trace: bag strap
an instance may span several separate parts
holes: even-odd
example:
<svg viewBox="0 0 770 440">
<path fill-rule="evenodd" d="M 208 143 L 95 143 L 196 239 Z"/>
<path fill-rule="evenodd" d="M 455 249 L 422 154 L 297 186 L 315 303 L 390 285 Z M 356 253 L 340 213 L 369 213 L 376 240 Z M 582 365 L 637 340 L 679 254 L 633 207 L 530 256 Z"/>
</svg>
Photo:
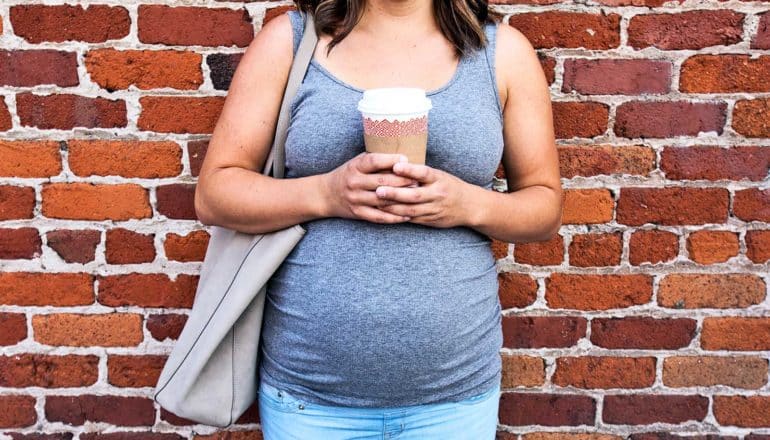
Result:
<svg viewBox="0 0 770 440">
<path fill-rule="evenodd" d="M 290 105 L 304 77 L 317 42 L 317 36 L 314 25 L 312 14 L 299 11 L 304 18 L 305 24 L 301 41 L 292 65 L 287 84 L 282 100 L 276 129 L 271 150 L 262 173 L 268 176 L 272 168 L 273 178 L 284 178 L 285 158 L 285 142 L 287 135 Z"/>
</svg>

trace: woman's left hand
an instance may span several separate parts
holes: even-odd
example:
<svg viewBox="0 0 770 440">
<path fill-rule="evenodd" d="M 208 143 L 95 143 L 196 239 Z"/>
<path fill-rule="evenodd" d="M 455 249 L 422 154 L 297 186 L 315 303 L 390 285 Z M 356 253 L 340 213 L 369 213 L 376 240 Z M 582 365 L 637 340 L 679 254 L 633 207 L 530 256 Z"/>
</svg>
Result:
<svg viewBox="0 0 770 440">
<path fill-rule="evenodd" d="M 444 228 L 466 225 L 468 222 L 467 197 L 472 185 L 449 173 L 426 165 L 404 162 L 394 163 L 393 170 L 394 174 L 411 178 L 419 182 L 419 186 L 413 187 L 402 187 L 380 186 L 376 189 L 377 196 L 389 203 L 379 207 L 382 211 L 410 217 L 409 222 Z"/>
</svg>

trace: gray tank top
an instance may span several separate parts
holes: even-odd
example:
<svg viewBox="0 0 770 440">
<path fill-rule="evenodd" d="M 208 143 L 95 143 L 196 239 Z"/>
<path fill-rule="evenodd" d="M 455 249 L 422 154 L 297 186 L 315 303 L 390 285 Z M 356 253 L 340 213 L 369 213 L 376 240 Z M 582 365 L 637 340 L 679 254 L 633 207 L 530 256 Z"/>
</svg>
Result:
<svg viewBox="0 0 770 440">
<path fill-rule="evenodd" d="M 307 232 L 269 280 L 261 335 L 260 380 L 289 391 L 306 401 L 326 405 L 364 407 L 390 407 L 456 401 L 485 392 L 500 383 L 502 335 L 497 273 L 489 237 L 469 227 L 436 228 L 414 223 L 386 224 L 334 217 L 303 222 Z M 444 86 L 426 93 L 431 100 L 426 164 L 490 190 L 503 150 L 502 115 L 494 73 L 494 51 L 496 24 L 486 23 L 485 30 L 489 45 L 462 58 L 452 78 Z M 291 106 L 291 116 L 286 143 L 286 179 L 330 172 L 364 150 L 362 120 L 356 105 L 364 91 L 340 80 L 313 59 Z M 291 9 L 295 54 L 304 28 L 302 15 Z"/>
</svg>

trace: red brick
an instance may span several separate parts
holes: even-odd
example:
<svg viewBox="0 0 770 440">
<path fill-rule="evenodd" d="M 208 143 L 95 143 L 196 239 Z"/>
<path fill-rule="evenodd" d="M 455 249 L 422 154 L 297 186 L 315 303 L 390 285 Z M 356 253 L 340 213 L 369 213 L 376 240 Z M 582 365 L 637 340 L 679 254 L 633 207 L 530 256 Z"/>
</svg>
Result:
<svg viewBox="0 0 770 440">
<path fill-rule="evenodd" d="M 608 266 L 619 265 L 622 252 L 622 235 L 619 233 L 602 233 L 580 234 L 574 235 L 568 249 L 569 257 L 569 262 L 570 266 L 583 267 Z"/>
<path fill-rule="evenodd" d="M 758 15 L 760 16 L 757 32 L 751 42 L 751 48 L 756 49 L 770 49 L 770 13 L 766 12 Z"/>
<path fill-rule="evenodd" d="M 592 397 L 583 395 L 571 394 L 561 394 L 503 392 L 500 399 L 499 412 L 499 422 L 504 425 L 517 426 L 535 425 L 554 426 L 567 426 L 590 425 L 595 424 L 596 403 Z"/>
<path fill-rule="evenodd" d="M 105 255 L 105 259 L 108 264 L 129 264 L 148 263 L 154 261 L 156 254 L 154 244 L 154 234 L 143 234 L 123 228 L 116 228 L 106 231 Z"/>
<path fill-rule="evenodd" d="M 621 189 L 618 204 L 617 222 L 626 225 L 638 226 L 648 223 L 663 225 L 693 225 L 711 223 L 723 223 L 727 221 L 729 197 L 727 190 L 723 188 L 701 188 L 679 187 L 657 188 L 629 187 Z"/>
<path fill-rule="evenodd" d="M 187 438 L 177 433 L 164 433 L 146 430 L 138 431 L 118 431 L 110 433 L 98 432 L 83 432 L 79 435 L 80 440 L 183 440 Z M 245 431 L 226 431 L 222 433 L 240 433 Z M 255 440 L 263 440 L 260 434 Z M 194 435 L 197 440 L 201 435 Z M 63 440 L 72 440 L 70 439 L 60 439 Z M 46 439 L 53 440 L 55 439 Z"/>
<path fill-rule="evenodd" d="M 665 50 L 698 49 L 712 46 L 737 44 L 742 40 L 744 14 L 728 10 L 695 10 L 677 13 L 647 14 L 637 14 L 631 18 L 628 28 L 628 45 L 635 48 L 642 48 L 652 46 Z"/>
<path fill-rule="evenodd" d="M 770 99 L 764 98 L 757 98 L 759 99 L 738 100 L 735 105 L 733 112 L 733 117 L 732 126 L 735 131 L 744 136 L 749 137 L 761 138 L 770 137 Z"/>
<path fill-rule="evenodd" d="M 753 263 L 761 264 L 770 260 L 770 230 L 750 230 L 745 233 L 746 255 Z"/>
<path fill-rule="evenodd" d="M 702 421 L 707 415 L 709 403 L 708 397 L 699 395 L 658 395 L 608 395 L 604 397 L 604 402 L 602 418 L 605 423 L 618 424 L 640 425 L 658 423 L 678 424 L 693 420 Z"/>
<path fill-rule="evenodd" d="M 686 59 L 682 64 L 680 76 L 680 91 L 687 93 L 726 93 L 749 92 L 770 92 L 770 85 L 765 79 L 770 77 L 770 56 L 761 56 L 752 59 L 748 54 L 725 54 L 721 55 L 699 54 Z"/>
<path fill-rule="evenodd" d="M 654 264 L 669 261 L 675 259 L 679 251 L 678 236 L 671 232 L 659 230 L 640 230 L 635 232 L 630 236 L 629 245 L 629 262 L 633 265 L 637 266 L 646 263 Z"/>
<path fill-rule="evenodd" d="M 555 316 L 503 316 L 502 325 L 504 340 L 503 346 L 510 348 L 564 348 L 574 346 L 586 333 L 587 323 L 586 319 L 581 317 Z"/>
<path fill-rule="evenodd" d="M 592 323 L 591 342 L 597 346 L 612 349 L 676 349 L 688 346 L 695 335 L 696 321 L 688 318 L 664 318 L 638 317 L 632 316 L 621 318 L 593 318 Z"/>
<path fill-rule="evenodd" d="M 502 373 L 501 388 L 511 388 L 519 386 L 531 387 L 542 386 L 545 381 L 545 363 L 543 358 L 523 355 L 517 356 L 501 354 L 502 362 Z"/>
<path fill-rule="evenodd" d="M 94 303 L 93 276 L 87 273 L 67 272 L 62 273 L 46 272 L 2 272 L 0 276 L 0 304 L 12 304 L 22 306 L 65 306 L 88 305 Z"/>
<path fill-rule="evenodd" d="M 658 291 L 658 304 L 664 307 L 687 308 L 744 308 L 760 303 L 764 300 L 766 287 L 762 278 L 752 274 L 731 273 L 725 274 L 701 274 L 668 274 L 660 281 Z"/>
<path fill-rule="evenodd" d="M 23 219 L 28 219 L 33 217 L 33 212 L 35 205 L 35 193 L 34 188 L 30 187 L 4 185 L 0 185 L 0 220 Z"/>
<path fill-rule="evenodd" d="M 27 337 L 27 331 L 26 318 L 23 313 L 4 312 L 0 312 L 0 346 L 6 346 L 13 345 L 23 340 Z"/>
<path fill-rule="evenodd" d="M 546 241 L 542 241 L 521 243 L 516 243 L 514 247 L 513 254 L 516 263 L 542 266 L 553 265 L 558 265 L 562 263 L 564 259 L 564 242 L 563 238 L 560 234 L 556 234 L 550 239 Z"/>
<path fill-rule="evenodd" d="M 703 322 L 703 327 L 701 333 L 701 347 L 705 350 L 723 350 L 746 351 L 770 350 L 770 317 L 706 317 Z"/>
<path fill-rule="evenodd" d="M 135 305 L 145 307 L 191 308 L 197 287 L 198 275 L 178 274 L 173 281 L 165 274 L 130 273 L 126 274 L 98 276 L 99 283 L 98 302 L 107 306 L 116 307 Z"/>
<path fill-rule="evenodd" d="M 106 176 L 115 175 L 131 178 L 142 178 L 151 179 L 178 176 L 182 171 L 182 148 L 174 141 L 146 141 L 124 140 L 117 141 L 103 140 L 68 140 L 68 160 L 70 168 L 76 175 L 87 177 L 93 175 Z"/>
<path fill-rule="evenodd" d="M 93 5 L 85 7 L 81 5 L 52 5 L 31 4 L 10 6 L 10 19 L 14 33 L 31 43 L 52 42 L 63 42 L 70 40 L 98 43 L 119 39 L 128 36 L 130 30 L 131 20 L 127 9 L 121 6 Z"/>
<path fill-rule="evenodd" d="M 563 192 L 563 212 L 561 222 L 563 225 L 572 224 L 590 224 L 605 223 L 612 220 L 614 208 L 614 201 L 611 193 L 606 189 L 568 189 Z"/>
<path fill-rule="evenodd" d="M 733 206 L 734 215 L 738 218 L 745 221 L 755 221 L 766 222 L 770 221 L 770 189 L 748 188 L 750 189 L 736 190 L 734 195 Z"/>
<path fill-rule="evenodd" d="M 553 114 L 553 120 L 555 135 L 557 139 L 569 139 L 575 137 L 590 138 L 604 134 L 607 128 L 609 113 L 609 108 L 606 104 L 595 102 L 582 102 L 554 102 L 552 106 Z"/>
<path fill-rule="evenodd" d="M 167 356 L 161 355 L 123 355 L 113 354 L 108 357 L 107 363 L 108 373 L 108 382 L 112 385 L 118 387 L 155 387 L 159 379 L 163 367 L 167 359 Z"/>
<path fill-rule="evenodd" d="M 153 314 L 148 317 L 146 326 L 152 337 L 159 341 L 163 341 L 167 338 L 174 340 L 177 340 L 187 320 L 187 315 L 183 314 Z"/>
<path fill-rule="evenodd" d="M 22 428 L 34 425 L 37 421 L 37 414 L 35 408 L 35 403 L 36 399 L 32 396 L 14 394 L 16 395 L 0 395 L 0 428 Z"/>
<path fill-rule="evenodd" d="M 735 396 L 721 395 L 715 395 L 713 407 L 714 416 L 720 425 L 725 426 L 753 427 L 762 428 L 770 426 L 770 396 L 759 395 L 745 396 L 733 395 Z"/>
<path fill-rule="evenodd" d="M 509 256 L 509 243 L 498 240 L 494 237 L 490 237 L 491 240 L 490 244 L 490 248 L 493 254 L 495 260 L 506 258 Z"/>
<path fill-rule="evenodd" d="M 209 140 L 202 140 L 200 141 L 191 141 L 187 143 L 188 155 L 191 172 L 192 177 L 196 177 L 199 175 L 201 167 L 207 151 Z"/>
<path fill-rule="evenodd" d="M 737 180 L 746 179 L 752 181 L 762 181 L 770 170 L 770 150 L 765 147 L 747 146 L 739 146 L 727 148 L 716 146 L 698 146 L 676 147 L 665 147 L 661 153 L 661 160 L 660 167 L 668 179 L 683 180 Z"/>
<path fill-rule="evenodd" d="M 95 355 L 76 355 L 72 354 L 63 356 L 34 353 L 24 353 L 19 355 L 0 356 L 0 386 L 17 388 L 34 387 L 52 388 L 73 387 L 82 387 L 95 384 L 98 378 L 98 367 L 99 357 Z"/>
<path fill-rule="evenodd" d="M 297 10 L 296 6 L 292 5 L 281 5 L 283 6 L 270 7 L 265 10 L 265 14 L 262 23 L 262 28 L 268 22 L 272 19 L 284 14 L 290 10 Z"/>
<path fill-rule="evenodd" d="M 5 101 L 5 97 L 0 95 L 0 131 L 10 130 L 14 125 L 7 105 Z"/>
<path fill-rule="evenodd" d="M 714 264 L 728 261 L 729 259 L 738 255 L 740 249 L 738 237 L 738 233 L 726 231 L 700 230 L 690 233 L 687 240 L 687 248 L 690 259 L 700 264 Z"/>
<path fill-rule="evenodd" d="M 159 214 L 164 215 L 169 218 L 176 219 L 197 220 L 197 214 L 194 206 L 195 184 L 169 184 L 156 187 L 157 207 Z"/>
<path fill-rule="evenodd" d="M 136 346 L 143 341 L 142 327 L 142 315 L 135 313 L 122 313 L 113 312 L 100 314 L 83 314 L 69 313 L 32 315 L 33 332 L 37 343 L 58 346 L 82 346 L 86 347 L 101 346 L 107 347 L 116 346 Z"/>
<path fill-rule="evenodd" d="M 542 12 L 531 12 L 515 14 L 509 18 L 508 23 L 523 33 L 536 49 L 557 47 L 564 48 L 607 49 L 618 47 L 620 42 L 620 16 L 616 14 L 601 14 L 561 11 L 546 11 Z"/>
<path fill-rule="evenodd" d="M 88 97 L 62 93 L 49 95 L 39 95 L 28 92 L 16 94 L 18 116 L 23 126 L 30 126 L 42 129 L 54 129 L 69 130 L 76 127 L 95 128 L 106 128 L 127 127 L 126 102 L 120 99 L 112 100 L 101 97 Z"/>
<path fill-rule="evenodd" d="M 531 304 L 536 300 L 537 292 L 537 281 L 530 276 L 525 274 L 506 272 L 498 272 L 499 292 L 499 299 L 503 309 L 514 308 L 524 308 Z"/>
<path fill-rule="evenodd" d="M 148 218 L 152 216 L 152 210 L 149 203 L 149 195 L 147 189 L 135 184 L 117 184 L 113 185 L 101 184 L 97 185 L 84 182 L 56 183 L 44 184 L 42 190 L 42 213 L 45 217 L 86 220 L 126 220 L 136 218 Z"/>
<path fill-rule="evenodd" d="M 71 425 L 83 425 L 87 422 L 101 422 L 119 426 L 153 426 L 155 417 L 155 412 L 152 399 L 138 396 L 125 396 L 84 394 L 80 395 L 47 396 L 44 408 L 46 419 L 53 422 L 61 422 Z"/>
<path fill-rule="evenodd" d="M 77 71 L 77 58 L 75 52 L 60 51 L 51 49 L 41 49 L 37 50 L 0 50 L 0 84 L 5 86 L 22 87 L 33 87 L 39 85 L 55 85 L 61 87 L 77 86 L 79 83 Z"/>
<path fill-rule="evenodd" d="M 151 44 L 177 45 L 230 46 L 245 47 L 253 40 L 254 34 L 250 16 L 245 8 L 235 10 L 228 8 L 194 7 L 187 6 L 173 7 L 162 5 L 140 5 L 138 9 L 138 38 L 142 43 Z"/>
<path fill-rule="evenodd" d="M 701 386 L 705 387 L 723 385 L 735 388 L 754 389 L 760 388 L 767 383 L 768 367 L 768 361 L 759 357 L 741 356 L 674 356 L 664 359 L 663 368 L 663 383 L 668 387 L 694 387 Z"/>
<path fill-rule="evenodd" d="M 601 175 L 617 175 L 626 174 L 646 176 L 655 168 L 655 153 L 651 148 L 643 146 L 622 146 L 600 145 L 595 146 L 573 145 L 557 145 L 560 162 L 560 175 L 564 178 L 572 178 L 578 176 L 590 177 Z"/>
<path fill-rule="evenodd" d="M 602 94 L 617 95 L 660 94 L 670 92 L 672 64 L 666 61 L 643 59 L 566 59 L 564 63 L 564 77 L 562 91 L 566 93 L 573 91 L 585 95 Z"/>
<path fill-rule="evenodd" d="M 211 134 L 218 119 L 225 99 L 217 96 L 201 97 L 173 96 L 144 96 L 139 99 L 142 110 L 137 122 L 137 126 L 141 130 L 157 132 L 173 133 Z M 177 117 L 180 109 L 184 109 L 185 117 L 181 118 Z"/>
<path fill-rule="evenodd" d="M 722 102 L 663 101 L 629 101 L 619 105 L 616 112 L 614 131 L 617 136 L 629 138 L 661 138 L 681 136 L 696 136 L 702 132 L 714 132 L 721 134 L 725 125 L 727 104 Z"/>
<path fill-rule="evenodd" d="M 62 169 L 61 158 L 59 150 L 59 143 L 54 141 L 0 140 L 0 176 L 25 178 L 46 177 L 55 176 L 61 173 Z"/>
<path fill-rule="evenodd" d="M 649 275 L 639 274 L 575 274 L 553 273 L 545 281 L 546 287 L 545 298 L 549 308 L 556 309 L 603 310 L 631 307 L 648 303 L 652 297 L 652 279 Z"/>
<path fill-rule="evenodd" d="M 552 379 L 553 385 L 564 386 L 573 386 L 579 388 L 595 389 L 622 388 L 646 388 L 652 386 L 655 380 L 656 361 L 654 357 L 638 357 L 640 358 L 613 356 L 574 356 L 572 357 L 557 357 L 556 362 L 556 369 Z"/>
<path fill-rule="evenodd" d="M 67 263 L 79 263 L 84 264 L 95 260 L 96 246 L 101 242 L 101 232 L 97 230 L 54 230 L 46 233 L 47 245 L 52 249 Z"/>
<path fill-rule="evenodd" d="M 166 87 L 183 90 L 196 90 L 203 84 L 203 78 L 201 65 L 202 55 L 194 52 L 171 50 L 150 51 L 146 50 L 117 50 L 109 48 L 91 50 L 84 56 L 84 62 L 90 78 L 101 87 L 110 91 L 122 89 L 127 89 L 131 86 L 144 90 Z"/>
<path fill-rule="evenodd" d="M 540 63 L 545 75 L 547 83 L 549 86 L 554 83 L 555 79 L 555 73 L 556 61 L 554 58 L 546 56 L 546 55 L 538 51 L 538 56 Z"/>
<path fill-rule="evenodd" d="M 0 259 L 34 259 L 39 257 L 42 253 L 42 242 L 37 228 L 27 227 L 19 228 L 0 228 Z"/>
<path fill-rule="evenodd" d="M 172 233 L 167 234 L 163 244 L 166 257 L 170 260 L 184 262 L 199 261 L 203 261 L 207 250 L 210 237 L 209 233 L 204 230 L 197 230 L 184 235 Z"/>
</svg>

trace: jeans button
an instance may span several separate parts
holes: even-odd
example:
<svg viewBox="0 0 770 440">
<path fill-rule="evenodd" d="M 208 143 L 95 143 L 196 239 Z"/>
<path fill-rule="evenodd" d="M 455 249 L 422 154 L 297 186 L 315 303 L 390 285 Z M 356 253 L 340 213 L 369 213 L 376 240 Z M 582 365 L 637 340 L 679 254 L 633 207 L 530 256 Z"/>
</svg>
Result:
<svg viewBox="0 0 770 440">
<path fill-rule="evenodd" d="M 299 407 L 300 410 L 304 409 L 304 405 L 302 404 L 300 404 Z"/>
<path fill-rule="evenodd" d="M 278 391 L 277 394 L 279 397 L 282 397 L 282 392 L 280 391 Z"/>
</svg>

